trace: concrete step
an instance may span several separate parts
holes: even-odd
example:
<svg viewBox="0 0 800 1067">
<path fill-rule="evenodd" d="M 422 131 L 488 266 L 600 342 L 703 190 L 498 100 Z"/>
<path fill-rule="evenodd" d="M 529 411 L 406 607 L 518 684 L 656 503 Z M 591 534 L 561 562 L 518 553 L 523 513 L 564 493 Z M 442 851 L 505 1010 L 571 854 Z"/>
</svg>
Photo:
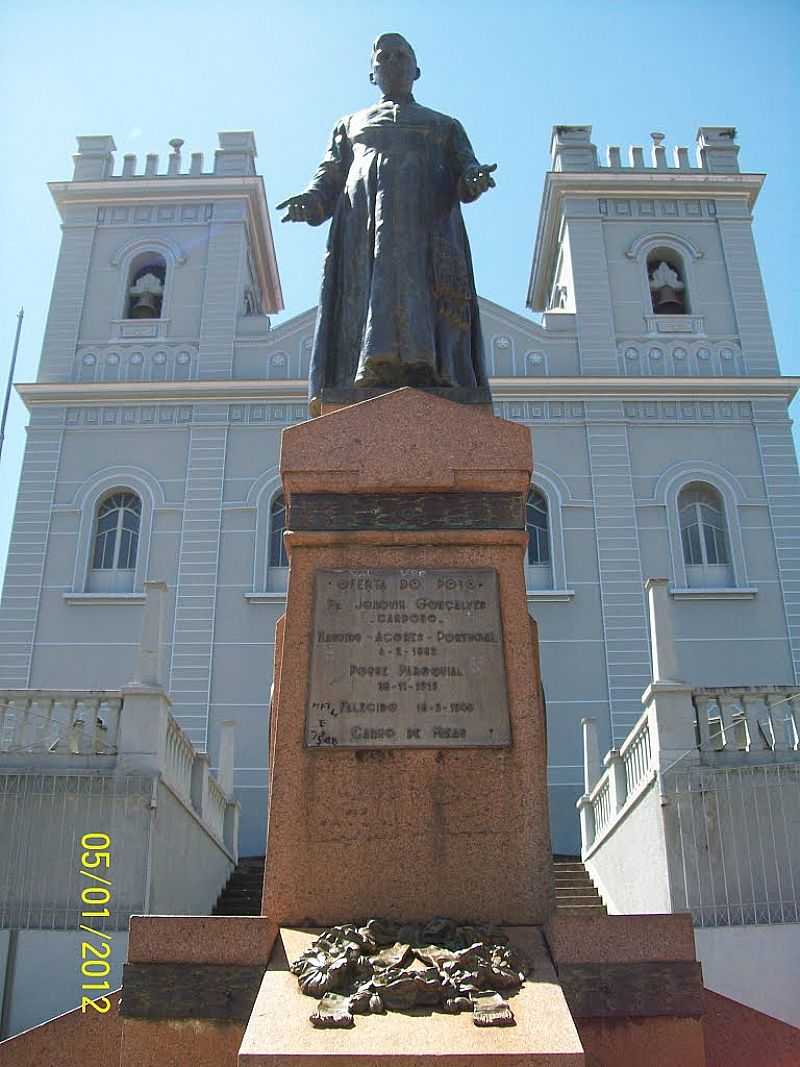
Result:
<svg viewBox="0 0 800 1067">
<path fill-rule="evenodd" d="M 239 861 L 217 901 L 213 914 L 218 915 L 260 915 L 264 872 L 264 857 L 242 857 Z"/>
</svg>

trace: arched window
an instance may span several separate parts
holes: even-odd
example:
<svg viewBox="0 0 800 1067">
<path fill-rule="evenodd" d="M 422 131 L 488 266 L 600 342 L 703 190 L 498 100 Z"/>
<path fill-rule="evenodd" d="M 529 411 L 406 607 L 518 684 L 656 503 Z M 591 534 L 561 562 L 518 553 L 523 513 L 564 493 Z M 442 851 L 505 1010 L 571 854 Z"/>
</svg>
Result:
<svg viewBox="0 0 800 1067">
<path fill-rule="evenodd" d="M 528 563 L 533 564 L 550 563 L 550 547 L 548 525 L 547 503 L 543 495 L 539 490 L 534 488 L 529 491 L 526 508 L 526 529 L 528 533 Z"/>
<path fill-rule="evenodd" d="M 722 499 L 719 493 L 707 483 L 694 482 L 685 486 L 680 492 L 678 498 L 679 522 L 683 555 L 686 568 L 688 585 L 692 587 L 728 587 L 734 585 L 730 557 L 729 542 Z"/>
<path fill-rule="evenodd" d="M 102 499 L 97 508 L 89 578 L 89 590 L 94 591 L 124 592 L 133 590 L 138 549 L 142 507 L 140 498 L 134 493 L 124 490 L 116 490 Z"/>
<path fill-rule="evenodd" d="M 657 314 L 674 315 L 688 313 L 689 309 L 686 284 L 686 272 L 681 257 L 672 248 L 657 248 L 647 255 L 647 274 L 653 312 Z"/>
<path fill-rule="evenodd" d="M 286 508 L 285 499 L 282 493 L 278 493 L 273 497 L 270 508 L 268 568 L 288 568 L 288 560 L 283 539 L 283 534 L 286 527 Z"/>
<path fill-rule="evenodd" d="M 552 587 L 552 570 L 548 507 L 546 498 L 538 488 L 532 487 L 528 494 L 526 506 L 526 529 L 528 536 L 527 565 L 527 584 L 529 589 L 546 589 Z"/>
<path fill-rule="evenodd" d="M 128 278 L 126 308 L 125 317 L 131 319 L 156 319 L 161 317 L 166 279 L 166 262 L 163 256 L 156 252 L 143 252 L 133 258 L 131 263 Z"/>
</svg>

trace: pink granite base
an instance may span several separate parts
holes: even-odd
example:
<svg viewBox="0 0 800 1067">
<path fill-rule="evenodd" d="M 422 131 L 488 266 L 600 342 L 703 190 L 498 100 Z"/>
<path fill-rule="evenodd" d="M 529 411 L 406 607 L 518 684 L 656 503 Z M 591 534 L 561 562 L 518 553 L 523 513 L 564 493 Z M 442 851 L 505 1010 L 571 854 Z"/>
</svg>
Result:
<svg viewBox="0 0 800 1067">
<path fill-rule="evenodd" d="M 132 916 L 129 925 L 128 963 L 212 964 L 225 965 L 265 965 L 271 954 L 278 928 L 260 916 Z"/>
<path fill-rule="evenodd" d="M 696 957 L 692 920 L 690 914 L 595 915 L 587 916 L 565 910 L 555 912 L 545 927 L 545 936 L 555 964 L 624 963 L 676 961 L 693 961 Z"/>
<path fill-rule="evenodd" d="M 239 1067 L 329 1067 L 333 1064 L 364 1067 L 414 1067 L 433 1061 L 439 1067 L 546 1067 L 577 1067 L 585 1062 L 578 1035 L 557 981 L 540 931 L 531 928 L 507 930 L 512 942 L 527 956 L 535 969 L 521 990 L 509 999 L 517 1024 L 507 1028 L 476 1028 L 469 1014 L 452 1016 L 424 1009 L 357 1018 L 354 1028 L 346 1030 L 316 1030 L 308 1020 L 317 1002 L 301 993 L 296 979 L 288 970 L 286 961 L 299 955 L 314 937 L 313 932 L 282 928 L 239 1052 Z"/>
<path fill-rule="evenodd" d="M 113 1006 L 111 1011 L 103 1015 L 91 1011 L 84 1013 L 78 1008 L 0 1042 L 0 1067 L 102 1067 L 115 1067 L 119 1063 L 122 1029 L 122 1019 L 119 1013 L 119 989 L 109 994 Z"/>
<path fill-rule="evenodd" d="M 425 921 L 436 915 L 510 925 L 544 923 L 553 908 L 553 879 L 548 817 L 544 710 L 541 703 L 537 643 L 528 613 L 523 570 L 525 534 L 515 531 L 436 531 L 334 534 L 290 533 L 286 538 L 292 564 L 271 727 L 272 743 L 268 852 L 262 913 L 282 925 L 326 926 L 376 915 Z M 312 750 L 304 747 L 315 573 L 320 568 L 385 568 L 493 568 L 497 572 L 512 740 L 510 748 L 341 750 Z"/>
<path fill-rule="evenodd" d="M 219 1022 L 208 1020 L 157 1020 L 125 1019 L 124 1023 L 119 1067 L 236 1067 L 238 1051 L 246 1025 L 240 1022 Z M 95 1061 L 88 1059 L 76 1062 L 75 1067 L 116 1067 L 116 1061 Z"/>
</svg>

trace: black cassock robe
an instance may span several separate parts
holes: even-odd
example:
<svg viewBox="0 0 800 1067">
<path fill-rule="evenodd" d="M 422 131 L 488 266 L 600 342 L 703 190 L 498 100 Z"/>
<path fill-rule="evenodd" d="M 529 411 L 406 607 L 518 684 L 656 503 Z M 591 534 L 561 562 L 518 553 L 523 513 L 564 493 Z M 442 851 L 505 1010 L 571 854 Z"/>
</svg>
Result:
<svg viewBox="0 0 800 1067">
<path fill-rule="evenodd" d="M 311 363 L 309 389 L 313 412 L 323 388 L 394 383 L 473 388 L 487 385 L 477 301 L 469 246 L 459 202 L 473 199 L 459 181 L 467 167 L 478 163 L 459 121 L 421 106 L 411 98 L 398 103 L 385 100 L 345 118 L 333 130 L 330 146 L 307 191 L 317 195 L 321 217 L 313 219 L 316 225 L 333 216 L 326 252 Z"/>
</svg>

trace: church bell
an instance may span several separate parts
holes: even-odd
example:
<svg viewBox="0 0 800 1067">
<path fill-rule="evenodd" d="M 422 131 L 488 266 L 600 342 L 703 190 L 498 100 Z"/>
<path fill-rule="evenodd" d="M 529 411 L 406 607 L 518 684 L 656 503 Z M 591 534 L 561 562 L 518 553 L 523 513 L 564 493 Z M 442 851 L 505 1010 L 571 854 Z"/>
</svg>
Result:
<svg viewBox="0 0 800 1067">
<path fill-rule="evenodd" d="M 130 313 L 130 318 L 141 318 L 146 319 L 159 317 L 159 313 L 156 301 L 157 297 L 154 293 L 146 291 L 137 296 Z"/>
<path fill-rule="evenodd" d="M 654 292 L 654 296 L 653 303 L 655 312 L 661 314 L 679 314 L 683 313 L 683 301 L 680 294 L 672 286 L 665 285 Z"/>
</svg>

